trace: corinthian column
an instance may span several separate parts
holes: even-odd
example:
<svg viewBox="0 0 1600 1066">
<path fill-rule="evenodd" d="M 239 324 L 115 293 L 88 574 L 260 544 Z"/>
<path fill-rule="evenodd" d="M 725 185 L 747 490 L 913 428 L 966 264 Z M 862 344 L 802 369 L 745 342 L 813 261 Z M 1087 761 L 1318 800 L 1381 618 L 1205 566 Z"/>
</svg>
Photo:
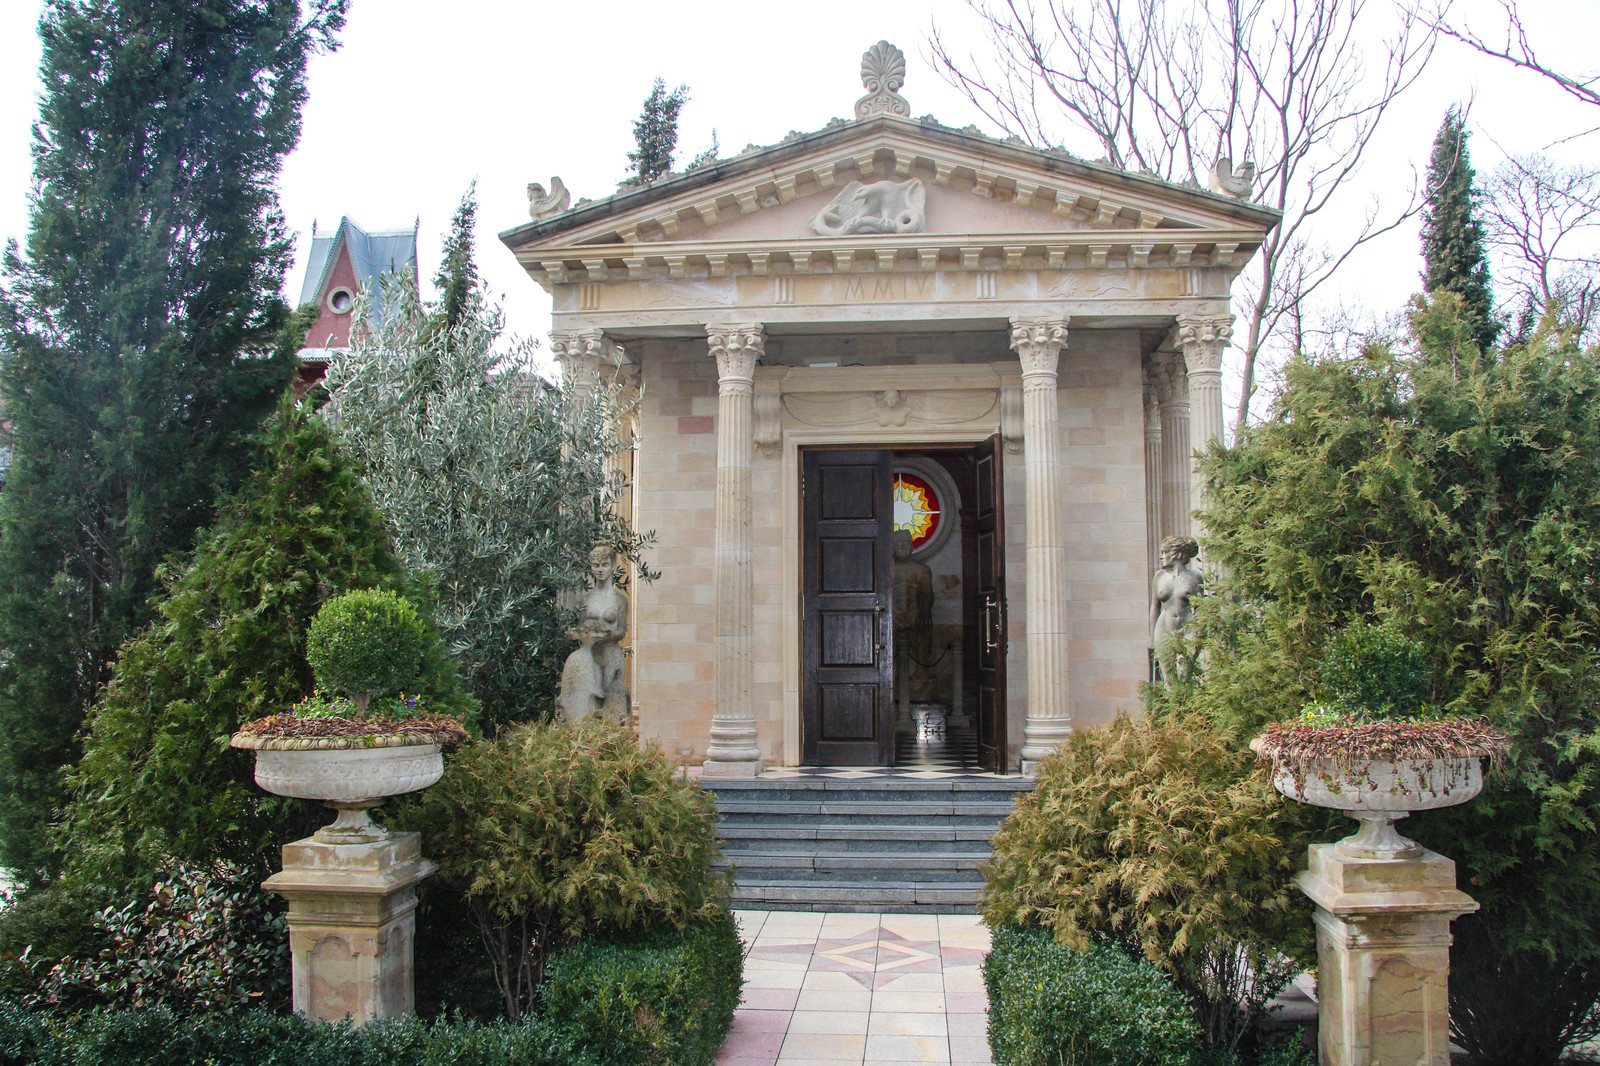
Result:
<svg viewBox="0 0 1600 1066">
<path fill-rule="evenodd" d="M 755 776 L 763 767 L 752 704 L 753 580 L 751 469 L 753 446 L 753 370 L 764 349 L 764 331 L 759 323 L 707 325 L 709 348 L 718 366 L 718 386 L 714 580 L 715 588 L 715 707 L 703 773 L 708 776 Z"/>
<path fill-rule="evenodd" d="M 1231 337 L 1233 317 L 1230 313 L 1218 315 L 1180 315 L 1177 320 L 1188 378 L 1192 410 L 1192 443 L 1197 450 L 1204 450 L 1214 441 L 1222 442 L 1224 435 L 1224 420 L 1221 390 L 1221 360 Z M 1192 509 L 1201 510 L 1206 506 L 1203 481 L 1196 463 L 1191 470 L 1191 484 L 1196 487 Z"/>
<path fill-rule="evenodd" d="M 1190 408 L 1187 373 L 1176 353 L 1156 353 L 1154 371 L 1160 420 L 1160 537 L 1185 536 L 1190 534 L 1191 486 Z"/>
<path fill-rule="evenodd" d="M 1011 344 L 1022 364 L 1024 461 L 1026 501 L 1026 593 L 1027 711 L 1021 755 L 1023 772 L 1030 773 L 1071 731 L 1068 686 L 1069 673 L 1064 518 L 1057 381 L 1057 361 L 1067 339 L 1067 319 L 1012 319 Z"/>
</svg>

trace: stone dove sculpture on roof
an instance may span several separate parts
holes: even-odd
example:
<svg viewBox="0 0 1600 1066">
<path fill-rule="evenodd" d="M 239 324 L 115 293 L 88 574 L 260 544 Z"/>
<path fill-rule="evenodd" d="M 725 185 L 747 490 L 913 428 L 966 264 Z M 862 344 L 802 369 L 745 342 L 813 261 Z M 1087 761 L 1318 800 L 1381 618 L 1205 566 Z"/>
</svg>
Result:
<svg viewBox="0 0 1600 1066">
<path fill-rule="evenodd" d="M 562 180 L 557 176 L 551 176 L 551 189 L 548 196 L 542 184 L 534 182 L 527 185 L 530 217 L 536 220 L 567 210 L 571 197 Z"/>
</svg>

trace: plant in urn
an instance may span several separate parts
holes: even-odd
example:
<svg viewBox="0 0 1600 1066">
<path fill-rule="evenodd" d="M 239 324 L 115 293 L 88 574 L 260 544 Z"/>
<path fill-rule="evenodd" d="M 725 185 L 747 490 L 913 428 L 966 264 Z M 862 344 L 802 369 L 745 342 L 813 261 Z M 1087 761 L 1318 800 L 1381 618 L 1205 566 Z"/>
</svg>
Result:
<svg viewBox="0 0 1600 1066">
<path fill-rule="evenodd" d="M 1319 663 L 1318 700 L 1306 706 L 1297 720 L 1272 724 L 1250 745 L 1272 768 L 1276 788 L 1292 800 L 1342 811 L 1360 823 L 1360 831 L 1337 842 L 1336 852 L 1351 859 L 1413 859 L 1422 856 L 1422 848 L 1396 831 L 1395 822 L 1411 813 L 1465 803 L 1483 790 L 1483 759 L 1502 753 L 1506 740 L 1484 720 L 1444 716 L 1427 702 L 1430 689 L 1429 668 L 1420 645 L 1391 629 L 1357 621 L 1333 637 Z"/>
<path fill-rule="evenodd" d="M 284 713 L 249 722 L 232 737 L 231 746 L 256 751 L 255 782 L 274 794 L 322 801 L 339 812 L 335 821 L 314 833 L 315 841 L 328 844 L 373 843 L 388 838 L 387 830 L 372 821 L 368 812 L 385 798 L 423 789 L 438 781 L 443 771 L 441 748 L 466 740 L 468 734 L 459 718 L 430 712 L 424 699 L 416 694 L 431 646 L 437 639 L 408 600 L 389 590 L 365 590 L 346 593 L 327 602 L 314 618 L 307 635 L 307 655 L 317 690 Z"/>
</svg>

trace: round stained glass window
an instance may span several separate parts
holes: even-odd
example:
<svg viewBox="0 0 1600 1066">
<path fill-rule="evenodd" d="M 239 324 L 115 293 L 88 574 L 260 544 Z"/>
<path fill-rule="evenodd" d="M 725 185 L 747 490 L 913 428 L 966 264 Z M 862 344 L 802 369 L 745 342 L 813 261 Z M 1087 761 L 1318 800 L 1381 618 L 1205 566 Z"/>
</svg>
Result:
<svg viewBox="0 0 1600 1066">
<path fill-rule="evenodd" d="M 934 486 L 919 475 L 898 471 L 894 476 L 893 505 L 893 529 L 909 531 L 912 536 L 912 546 L 914 550 L 926 544 L 936 533 L 942 520 L 942 502 Z"/>
</svg>

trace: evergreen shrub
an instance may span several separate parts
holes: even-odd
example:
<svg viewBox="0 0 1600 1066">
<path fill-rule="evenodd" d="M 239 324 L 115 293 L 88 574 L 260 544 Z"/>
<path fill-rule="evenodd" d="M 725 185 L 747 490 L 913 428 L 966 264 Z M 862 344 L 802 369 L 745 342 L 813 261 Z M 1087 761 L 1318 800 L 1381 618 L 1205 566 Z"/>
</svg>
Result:
<svg viewBox="0 0 1600 1066">
<path fill-rule="evenodd" d="M 453 892 L 462 900 L 488 951 L 506 1015 L 517 1020 L 531 1009 L 548 960 L 556 952 L 589 935 L 637 933 L 659 924 L 682 927 L 725 910 L 728 885 L 711 867 L 719 852 L 712 797 L 697 785 L 678 776 L 676 767 L 654 744 L 641 748 L 632 730 L 598 721 L 577 725 L 528 723 L 505 730 L 496 739 L 467 745 L 453 757 L 441 782 L 401 805 L 393 821 L 422 832 L 429 855 L 441 865 L 433 893 Z"/>
<path fill-rule="evenodd" d="M 0 1066 L 174 1066 L 193 1063 L 208 1066 L 600 1066 L 592 1058 L 535 1020 L 520 1024 L 440 1020 L 429 1023 L 410 1017 L 356 1026 L 310 1020 L 302 1016 L 253 1011 L 236 1015 L 179 1013 L 166 1006 L 144 1010 L 93 1011 L 70 1015 L 25 1010 L 13 1002 L 0 1000 Z"/>
<path fill-rule="evenodd" d="M 1203 717 L 1155 713 L 1144 723 L 1124 716 L 1104 728 L 1073 734 L 1040 766 L 1035 789 L 1017 799 L 1015 809 L 996 835 L 985 871 L 984 918 L 991 928 L 1020 927 L 1046 930 L 1074 949 L 1087 950 L 1102 940 L 1114 940 L 1166 972 L 1194 1002 L 1202 1036 L 1209 1047 L 1231 1049 L 1250 1041 L 1255 1020 L 1291 976 L 1314 956 L 1308 904 L 1295 887 L 1294 873 L 1309 837 L 1263 775 L 1254 772 L 1254 755 Z"/>
<path fill-rule="evenodd" d="M 308 834 L 321 820 L 314 804 L 267 794 L 254 784 L 252 754 L 227 748 L 225 739 L 246 723 L 285 711 L 314 690 L 306 643 L 308 627 L 324 603 L 344 590 L 378 588 L 411 592 L 382 520 L 324 420 L 287 396 L 260 443 L 256 474 L 243 490 L 223 503 L 215 524 L 204 533 L 192 558 L 165 571 L 165 590 L 155 603 L 158 620 L 122 647 L 112 678 L 86 728 L 83 757 L 70 776 L 75 795 L 56 834 L 68 856 L 67 875 L 143 888 L 171 861 L 203 867 L 220 859 L 265 876 L 277 868 L 281 844 Z M 441 648 L 427 663 L 419 688 L 434 710 L 467 718 L 473 708 Z"/>
<path fill-rule="evenodd" d="M 1455 922 L 1450 987 L 1452 1037 L 1482 1066 L 1554 1064 L 1568 1046 L 1600 1034 L 1600 725 L 1600 594 L 1595 577 L 1600 554 L 1600 349 L 1581 349 L 1570 335 L 1546 328 L 1519 344 L 1485 352 L 1473 337 L 1480 321 L 1455 293 L 1441 292 L 1414 305 L 1409 336 L 1342 356 L 1292 361 L 1271 417 L 1207 457 L 1209 549 L 1229 585 L 1196 615 L 1195 641 L 1204 645 L 1204 679 L 1160 699 L 1223 724 L 1243 742 L 1269 722 L 1294 718 L 1315 691 L 1317 657 L 1332 635 L 1358 618 L 1388 626 L 1423 644 L 1434 687 L 1429 703 L 1443 714 L 1483 719 L 1509 739 L 1509 749 L 1476 801 L 1412 819 L 1406 834 L 1455 861 L 1461 884 L 1482 906 Z"/>
<path fill-rule="evenodd" d="M 989 1040 L 996 1066 L 1190 1066 L 1198 1061 L 1203 1043 L 1188 1000 L 1167 974 L 1105 941 L 1079 951 L 1056 942 L 1048 931 L 1001 926 L 995 929 L 991 949 L 982 970 L 989 1000 Z"/>
<path fill-rule="evenodd" d="M 742 988 L 743 947 L 732 915 L 725 909 L 684 928 L 659 927 L 631 936 L 590 939 L 558 955 L 548 966 L 540 995 L 539 1015 L 551 1029 L 607 1066 L 710 1066 L 731 1026 Z"/>
</svg>

